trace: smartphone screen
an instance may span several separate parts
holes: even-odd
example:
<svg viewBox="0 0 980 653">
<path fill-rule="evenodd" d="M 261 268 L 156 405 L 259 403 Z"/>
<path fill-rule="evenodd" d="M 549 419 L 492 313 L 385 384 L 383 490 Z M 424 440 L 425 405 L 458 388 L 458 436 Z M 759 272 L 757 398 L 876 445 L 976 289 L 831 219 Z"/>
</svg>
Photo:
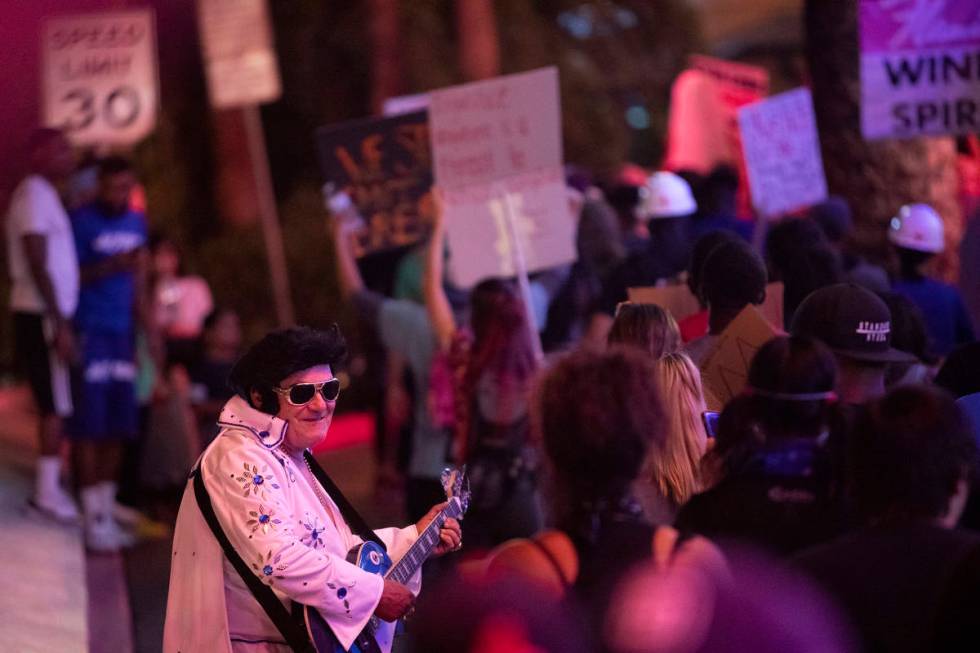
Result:
<svg viewBox="0 0 980 653">
<path fill-rule="evenodd" d="M 720 413 L 715 411 L 706 411 L 702 413 L 702 417 L 704 424 L 707 437 L 712 438 L 716 437 L 718 422 Z"/>
</svg>

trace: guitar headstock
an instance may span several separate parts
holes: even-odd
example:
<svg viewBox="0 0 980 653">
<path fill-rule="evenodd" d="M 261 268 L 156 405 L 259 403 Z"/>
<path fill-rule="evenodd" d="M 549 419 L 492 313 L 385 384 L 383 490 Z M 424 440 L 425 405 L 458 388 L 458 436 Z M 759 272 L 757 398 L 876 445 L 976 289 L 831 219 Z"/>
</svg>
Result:
<svg viewBox="0 0 980 653">
<path fill-rule="evenodd" d="M 441 482 L 447 497 L 450 501 L 455 498 L 459 502 L 461 513 L 465 513 L 468 507 L 471 495 L 468 479 L 465 477 L 465 465 L 461 468 L 444 469 L 441 475 Z"/>
</svg>

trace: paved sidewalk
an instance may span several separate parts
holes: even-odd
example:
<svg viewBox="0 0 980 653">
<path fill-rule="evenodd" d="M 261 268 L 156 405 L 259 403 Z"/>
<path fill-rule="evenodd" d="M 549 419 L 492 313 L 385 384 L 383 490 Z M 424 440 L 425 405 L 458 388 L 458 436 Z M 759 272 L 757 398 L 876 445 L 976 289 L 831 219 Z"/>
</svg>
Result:
<svg viewBox="0 0 980 653">
<path fill-rule="evenodd" d="M 25 506 L 33 486 L 32 469 L 16 461 L 24 456 L 7 442 L 0 442 L 0 512 L 3 516 L 0 528 L 0 553 L 4 590 L 0 594 L 0 630 L 3 650 L 24 653 L 68 653 L 88 651 L 87 607 L 88 601 L 85 579 L 85 557 L 79 529 L 59 526 L 27 512 Z"/>
<path fill-rule="evenodd" d="M 0 506 L 5 524 L 0 530 L 0 550 L 3 554 L 0 571 L 4 572 L 5 589 L 0 599 L 0 649 L 7 651 L 49 653 L 53 652 L 128 653 L 132 652 L 132 624 L 122 558 L 117 555 L 86 555 L 80 529 L 56 525 L 23 509 L 32 491 L 34 464 L 37 454 L 36 431 L 37 420 L 29 393 L 25 386 L 0 386 Z"/>
</svg>

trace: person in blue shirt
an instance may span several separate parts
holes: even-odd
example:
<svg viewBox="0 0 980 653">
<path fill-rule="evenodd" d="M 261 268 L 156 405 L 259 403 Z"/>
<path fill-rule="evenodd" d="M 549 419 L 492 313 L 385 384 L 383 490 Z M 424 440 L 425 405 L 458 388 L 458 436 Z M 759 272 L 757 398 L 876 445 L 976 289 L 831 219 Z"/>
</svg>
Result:
<svg viewBox="0 0 980 653">
<path fill-rule="evenodd" d="M 895 248 L 900 266 L 899 277 L 893 282 L 893 290 L 911 299 L 922 312 L 935 354 L 946 356 L 958 345 L 975 340 L 974 330 L 959 291 L 955 287 L 927 277 L 922 270 L 927 262 L 945 249 L 943 221 L 934 209 L 927 204 L 911 204 L 902 207 L 891 221 L 888 233 L 889 240 Z"/>
<path fill-rule="evenodd" d="M 86 542 L 91 551 L 115 552 L 128 540 L 113 519 L 116 483 L 124 442 L 135 437 L 138 431 L 138 412 L 134 381 L 136 377 L 135 338 L 137 321 L 148 324 L 143 288 L 147 267 L 147 228 L 144 214 L 131 209 L 129 200 L 136 176 L 129 162 L 119 157 L 108 157 L 101 162 L 99 170 L 99 193 L 95 201 L 76 210 L 71 217 L 81 275 L 81 289 L 75 324 L 82 347 L 76 369 L 76 410 L 68 426 L 75 445 L 77 472 L 84 514 Z"/>
</svg>

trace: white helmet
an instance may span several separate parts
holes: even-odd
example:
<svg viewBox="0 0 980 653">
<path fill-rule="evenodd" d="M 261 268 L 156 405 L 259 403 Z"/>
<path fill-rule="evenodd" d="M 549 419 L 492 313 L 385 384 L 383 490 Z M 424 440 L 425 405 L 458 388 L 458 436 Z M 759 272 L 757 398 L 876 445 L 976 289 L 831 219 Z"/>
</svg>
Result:
<svg viewBox="0 0 980 653">
<path fill-rule="evenodd" d="M 660 170 L 649 177 L 645 185 L 640 188 L 640 202 L 638 208 L 639 217 L 647 219 L 678 217 L 690 215 L 696 212 L 697 205 L 689 185 L 685 180 L 673 173 Z"/>
<path fill-rule="evenodd" d="M 891 219 L 888 234 L 889 241 L 895 245 L 907 249 L 936 254 L 944 251 L 944 225 L 942 219 L 932 207 L 926 204 L 910 204 L 901 207 L 897 215 Z"/>
</svg>

